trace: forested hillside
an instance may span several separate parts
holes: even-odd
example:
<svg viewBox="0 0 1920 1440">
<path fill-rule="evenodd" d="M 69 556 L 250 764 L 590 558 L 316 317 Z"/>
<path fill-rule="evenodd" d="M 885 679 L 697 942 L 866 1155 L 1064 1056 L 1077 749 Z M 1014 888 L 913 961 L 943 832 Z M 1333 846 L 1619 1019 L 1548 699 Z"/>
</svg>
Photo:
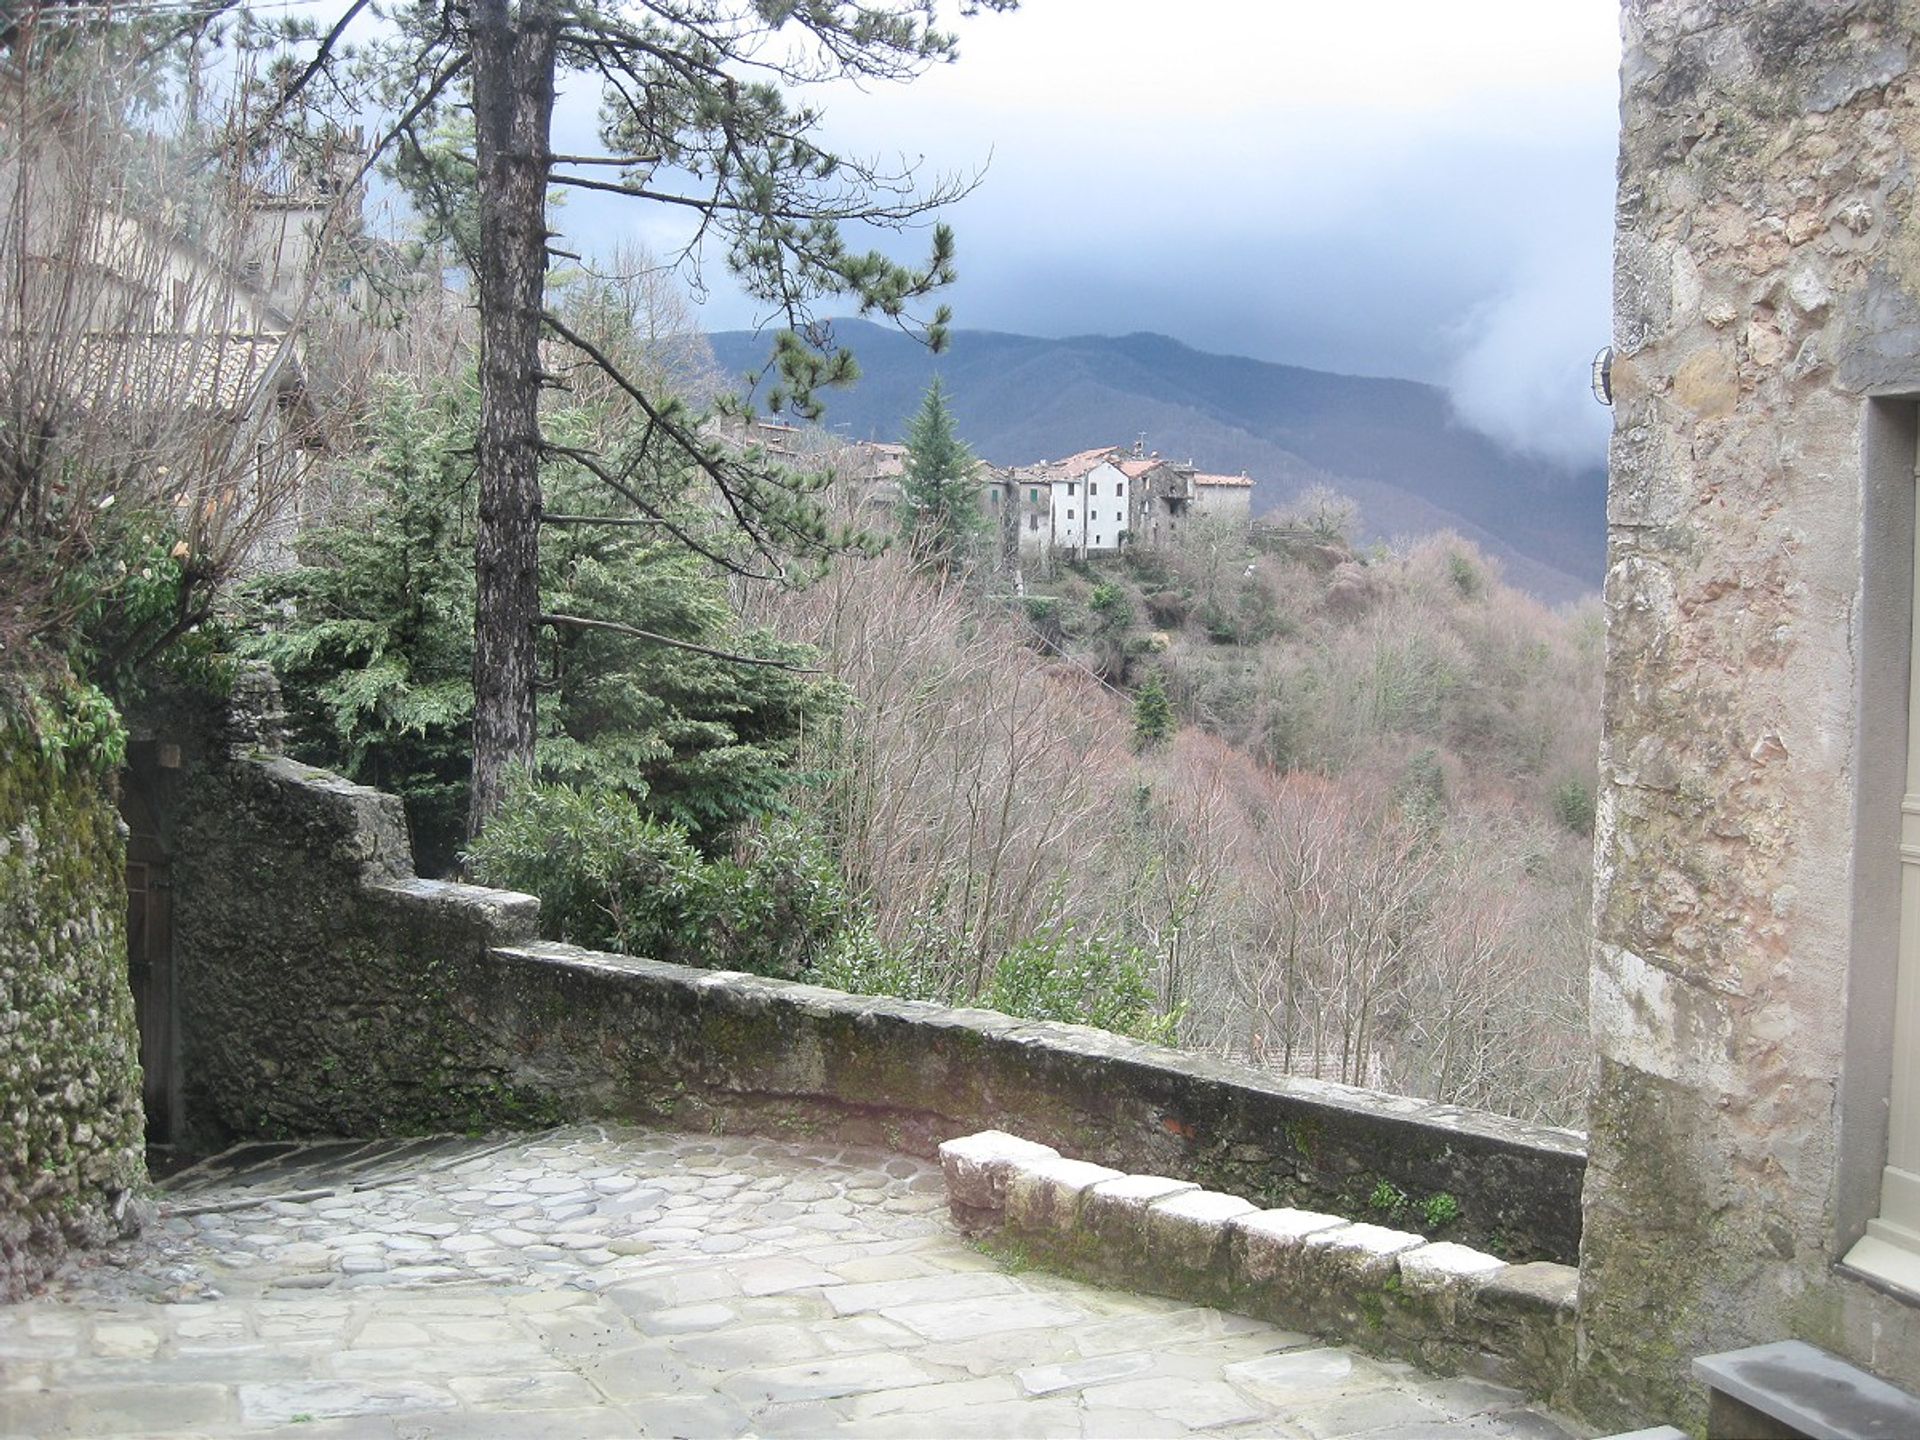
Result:
<svg viewBox="0 0 1920 1440">
<path fill-rule="evenodd" d="M 1570 473 L 1514 454 L 1454 420 L 1445 392 L 1416 382 L 1340 375 L 1197 351 L 1158 334 L 1051 339 L 984 331 L 955 331 L 948 352 L 936 358 L 902 334 L 858 321 L 838 321 L 835 332 L 855 346 L 863 374 L 858 386 L 827 395 L 827 424 L 845 438 L 899 441 L 929 379 L 937 372 L 947 388 L 960 427 L 982 458 L 997 464 L 1022 464 L 1145 437 L 1148 447 L 1218 473 L 1248 472 L 1254 479 L 1253 512 L 1270 511 L 1313 483 L 1329 484 L 1359 501 L 1366 528 L 1359 538 L 1392 540 L 1454 529 L 1501 562 L 1511 583 L 1554 604 L 1596 591 L 1604 563 L 1603 468 Z M 711 336 L 720 366 L 734 376 L 764 362 L 765 341 L 742 331 Z"/>
<path fill-rule="evenodd" d="M 1575 1124 L 1583 1077 L 1565 1064 L 1581 1043 L 1601 628 L 1596 605 L 1555 613 L 1507 586 L 1474 546 L 1444 533 L 1395 552 L 1355 553 L 1346 534 L 1352 514 L 1326 498 L 1256 547 L 1231 528 L 1200 529 L 1186 547 L 1069 569 L 1015 597 L 989 577 L 928 570 L 901 553 L 846 564 L 811 591 L 763 593 L 753 613 L 787 636 L 814 644 L 853 702 L 806 746 L 825 782 L 799 802 L 833 840 L 850 894 L 859 898 L 860 938 L 821 966 L 827 982 L 931 998 L 1005 1001 L 1023 973 L 1080 998 L 1146 981 L 1162 1026 L 1185 1043 L 1300 1072 Z"/>
</svg>

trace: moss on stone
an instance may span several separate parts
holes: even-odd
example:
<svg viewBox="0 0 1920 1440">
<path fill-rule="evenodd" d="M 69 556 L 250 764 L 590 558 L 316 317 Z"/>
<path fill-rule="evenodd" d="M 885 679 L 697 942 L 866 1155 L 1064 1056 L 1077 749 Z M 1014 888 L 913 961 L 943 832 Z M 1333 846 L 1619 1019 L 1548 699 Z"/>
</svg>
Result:
<svg viewBox="0 0 1920 1440">
<path fill-rule="evenodd" d="M 145 1181 L 138 1034 L 127 980 L 125 854 L 114 798 L 113 771 L 125 741 L 105 699 L 78 687 L 51 687 L 23 705 L 0 708 L 0 1300 L 19 1296 L 72 1244 L 96 1243 L 118 1229 L 130 1194 Z"/>
</svg>

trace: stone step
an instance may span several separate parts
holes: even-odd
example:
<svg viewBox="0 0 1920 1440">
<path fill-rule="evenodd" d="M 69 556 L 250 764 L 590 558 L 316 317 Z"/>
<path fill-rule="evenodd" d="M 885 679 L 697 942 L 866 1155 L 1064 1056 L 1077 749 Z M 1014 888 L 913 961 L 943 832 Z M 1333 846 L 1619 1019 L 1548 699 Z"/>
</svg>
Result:
<svg viewBox="0 0 1920 1440">
<path fill-rule="evenodd" d="M 1693 1373 L 1709 1390 L 1708 1437 L 1773 1440 L 1777 1437 L 1821 1437 L 1825 1440 L 1907 1440 L 1920 1435 L 1920 1399 L 1804 1341 L 1791 1340 L 1699 1357 L 1693 1363 Z"/>
</svg>

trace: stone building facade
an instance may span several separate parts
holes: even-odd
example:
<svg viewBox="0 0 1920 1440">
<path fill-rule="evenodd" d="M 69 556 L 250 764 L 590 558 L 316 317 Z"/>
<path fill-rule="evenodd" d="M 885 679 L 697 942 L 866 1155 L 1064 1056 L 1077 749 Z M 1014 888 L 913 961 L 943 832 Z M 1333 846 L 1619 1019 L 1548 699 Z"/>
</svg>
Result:
<svg viewBox="0 0 1920 1440">
<path fill-rule="evenodd" d="M 1920 976 L 1920 735 L 1913 726 L 1916 437 L 1920 435 L 1919 9 L 1906 0 L 1626 0 L 1616 256 L 1606 682 L 1592 995 L 1597 1058 L 1582 1252 L 1583 1408 L 1596 1417 L 1699 1419 L 1703 1401 L 1686 1376 L 1689 1356 L 1791 1337 L 1806 1339 L 1900 1384 L 1920 1370 Z"/>
</svg>

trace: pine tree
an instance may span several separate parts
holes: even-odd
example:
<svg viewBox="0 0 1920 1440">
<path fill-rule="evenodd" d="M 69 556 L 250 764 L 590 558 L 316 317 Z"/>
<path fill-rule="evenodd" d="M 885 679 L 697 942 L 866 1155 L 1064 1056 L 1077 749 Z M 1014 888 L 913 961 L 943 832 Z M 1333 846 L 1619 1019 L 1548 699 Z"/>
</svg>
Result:
<svg viewBox="0 0 1920 1440">
<path fill-rule="evenodd" d="M 779 579 L 793 553 L 816 556 L 834 547 L 813 495 L 825 478 L 796 476 L 761 453 L 727 445 L 674 398 L 645 383 L 548 305 L 547 269 L 556 249 L 547 200 L 551 186 L 615 193 L 693 216 L 744 289 L 782 318 L 770 361 L 769 408 L 817 417 L 816 389 L 856 378 L 854 361 L 810 311 L 815 299 L 835 296 L 943 344 L 949 317 L 944 305 L 918 325 L 913 307 L 954 278 L 952 232 L 936 224 L 926 262 L 916 266 L 847 245 L 841 226 L 900 228 L 958 198 L 970 185 L 950 179 L 920 190 L 911 169 L 894 171 L 824 148 L 819 109 L 790 95 L 825 81 L 906 81 L 955 55 L 954 37 L 935 27 L 932 0 L 638 0 L 626 5 L 604 0 L 418 0 L 396 12 L 399 37 L 370 43 L 361 66 L 397 118 L 378 145 L 422 160 L 419 139 L 464 99 L 474 118 L 474 154 L 458 158 L 477 198 L 468 267 L 481 330 L 482 417 L 475 443 L 478 502 L 471 834 L 498 808 L 509 768 L 533 762 L 543 465 L 561 453 L 627 499 L 636 462 L 689 464 L 710 483 L 735 532 L 724 538 L 667 510 L 649 517 L 687 546 L 744 574 Z M 541 424 L 540 391 L 553 377 L 543 339 L 608 374 L 634 410 L 636 443 L 622 456 L 558 451 Z M 313 45 L 304 64 L 290 56 L 262 126 L 289 123 L 316 93 L 345 94 L 347 31 L 373 0 L 351 0 L 329 30 L 289 21 L 285 38 Z M 557 81 L 569 72 L 603 85 L 602 154 L 558 155 L 550 144 Z M 1018 0 L 962 0 L 960 12 L 1012 9 Z M 446 198 L 431 186 L 414 194 L 428 206 Z"/>
<path fill-rule="evenodd" d="M 939 378 L 931 382 L 909 429 L 899 512 L 900 526 L 918 552 L 947 565 L 963 553 L 969 540 L 984 526 L 979 506 L 978 461 L 958 436 Z"/>
<path fill-rule="evenodd" d="M 1175 721 L 1169 700 L 1159 675 L 1151 675 L 1136 696 L 1133 704 L 1134 746 L 1137 751 L 1146 751 L 1170 738 L 1175 730 Z"/>
</svg>

